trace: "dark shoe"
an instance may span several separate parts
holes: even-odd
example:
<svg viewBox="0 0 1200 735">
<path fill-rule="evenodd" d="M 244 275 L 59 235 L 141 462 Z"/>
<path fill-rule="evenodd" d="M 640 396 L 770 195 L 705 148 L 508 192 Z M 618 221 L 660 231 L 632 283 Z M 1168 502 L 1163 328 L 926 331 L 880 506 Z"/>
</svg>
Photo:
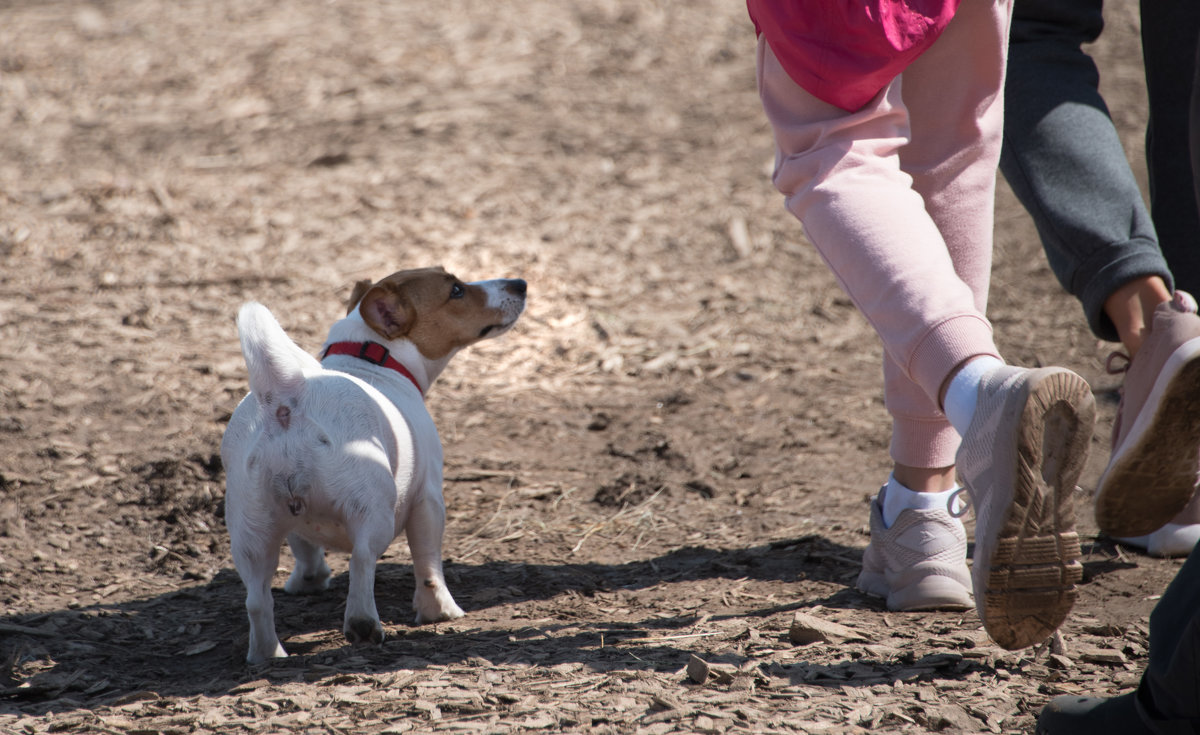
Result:
<svg viewBox="0 0 1200 735">
<path fill-rule="evenodd" d="M 1148 728 L 1139 716 L 1135 702 L 1135 691 L 1119 696 L 1110 698 L 1084 697 L 1073 695 L 1064 695 L 1055 698 L 1045 706 L 1039 718 L 1036 731 L 1037 735 L 1153 735 L 1153 731 Z"/>
</svg>

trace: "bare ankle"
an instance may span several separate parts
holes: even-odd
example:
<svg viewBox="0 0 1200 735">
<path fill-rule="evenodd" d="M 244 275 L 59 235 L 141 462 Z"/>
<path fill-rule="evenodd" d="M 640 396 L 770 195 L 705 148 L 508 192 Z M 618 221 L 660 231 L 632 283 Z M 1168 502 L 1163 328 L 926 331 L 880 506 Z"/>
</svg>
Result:
<svg viewBox="0 0 1200 735">
<path fill-rule="evenodd" d="M 1144 340 L 1145 333 L 1149 330 L 1155 309 L 1160 304 L 1171 300 L 1171 294 L 1163 280 L 1157 276 L 1145 276 L 1128 282 L 1109 295 L 1104 304 L 1104 312 L 1112 321 L 1118 333 L 1119 338 L 1131 357 L 1135 355 Z"/>
</svg>

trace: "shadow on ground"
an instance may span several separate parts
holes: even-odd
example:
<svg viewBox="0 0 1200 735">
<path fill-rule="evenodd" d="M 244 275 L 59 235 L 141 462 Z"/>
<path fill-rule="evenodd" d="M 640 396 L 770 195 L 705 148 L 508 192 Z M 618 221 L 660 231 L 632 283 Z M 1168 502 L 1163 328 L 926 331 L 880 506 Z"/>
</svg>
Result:
<svg viewBox="0 0 1200 735">
<path fill-rule="evenodd" d="M 249 680 L 317 682 L 358 672 L 391 672 L 441 666 L 555 665 L 577 663 L 596 671 L 676 671 L 688 660 L 687 633 L 699 623 L 746 619 L 745 635 L 757 637 L 755 622 L 779 613 L 816 606 L 861 608 L 876 604 L 845 585 L 826 598 L 759 607 L 745 606 L 717 615 L 683 614 L 625 614 L 626 620 L 597 624 L 594 609 L 574 616 L 571 610 L 595 605 L 595 598 L 668 587 L 706 580 L 823 581 L 843 585 L 857 570 L 862 553 L 815 535 L 744 549 L 681 548 L 655 558 L 621 564 L 523 564 L 499 560 L 478 565 L 448 563 L 447 578 L 469 615 L 453 624 L 418 626 L 409 623 L 412 576 L 407 564 L 383 563 L 378 567 L 377 598 L 389 636 L 381 647 L 353 647 L 345 644 L 340 631 L 347 581 L 345 574 L 336 575 L 328 592 L 311 596 L 289 596 L 276 589 L 276 618 L 290 658 L 255 667 L 245 665 L 246 632 L 242 585 L 233 570 L 223 570 L 209 582 L 149 598 L 0 619 L 5 638 L 0 653 L 0 711 L 13 708 L 28 714 L 91 708 L 151 697 L 219 696 Z M 930 675 L 960 677 L 982 665 L 952 654 L 918 660 L 900 654 L 895 661 L 858 660 L 835 666 L 797 665 L 775 675 L 818 685 L 838 686 L 880 682 L 891 671 L 927 671 Z M 528 607 L 552 600 L 554 617 L 533 619 Z M 745 663 L 734 654 L 727 663 Z"/>
</svg>

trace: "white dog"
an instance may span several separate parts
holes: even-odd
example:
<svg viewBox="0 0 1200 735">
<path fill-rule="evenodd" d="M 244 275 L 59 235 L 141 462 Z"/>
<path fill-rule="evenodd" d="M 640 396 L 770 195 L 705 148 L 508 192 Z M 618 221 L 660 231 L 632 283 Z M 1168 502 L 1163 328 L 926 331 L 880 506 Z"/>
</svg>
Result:
<svg viewBox="0 0 1200 735">
<path fill-rule="evenodd" d="M 248 662 L 286 656 L 275 631 L 271 585 L 285 537 L 296 560 L 284 589 L 291 594 L 327 589 L 331 573 L 323 555 L 326 548 L 350 552 L 349 587 L 343 630 L 352 643 L 384 640 L 373 592 L 376 562 L 400 531 L 407 534 L 415 577 L 414 605 L 417 623 L 459 618 L 463 613 L 444 584 L 441 555 L 445 515 L 442 487 L 443 452 L 436 428 L 422 396 L 457 351 L 471 343 L 506 332 L 525 307 L 526 281 L 508 278 L 466 284 L 438 267 L 398 272 L 374 284 L 364 280 L 354 287 L 348 315 L 333 325 L 319 361 L 296 346 L 265 307 L 251 302 L 240 310 L 237 323 L 251 391 L 235 410 L 223 437 L 221 454 L 227 476 L 226 515 L 235 566 L 245 585 L 250 628 Z"/>
</svg>

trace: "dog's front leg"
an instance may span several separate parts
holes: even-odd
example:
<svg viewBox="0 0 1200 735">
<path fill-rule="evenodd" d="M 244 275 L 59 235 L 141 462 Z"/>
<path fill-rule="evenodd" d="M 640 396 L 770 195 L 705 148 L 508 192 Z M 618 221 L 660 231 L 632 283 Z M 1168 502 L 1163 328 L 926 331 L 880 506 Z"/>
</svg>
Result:
<svg viewBox="0 0 1200 735">
<path fill-rule="evenodd" d="M 260 538 L 246 539 L 247 534 L 234 532 L 231 538 L 231 549 L 237 570 L 246 589 L 246 608 L 250 626 L 247 662 L 253 664 L 262 663 L 271 658 L 287 657 L 278 639 L 274 621 L 271 585 L 278 563 L 280 544 L 278 539 L 264 541 Z"/>
<path fill-rule="evenodd" d="M 287 540 L 295 561 L 295 566 L 283 588 L 290 594 L 308 594 L 326 590 L 330 583 L 331 571 L 326 561 L 324 549 L 308 541 L 296 533 L 288 534 Z"/>
<path fill-rule="evenodd" d="M 436 489 L 437 496 L 432 498 L 427 494 L 418 501 L 411 512 L 406 525 L 406 533 L 413 562 L 415 588 L 413 601 L 417 624 L 461 618 L 465 614 L 454 600 L 446 585 L 443 573 L 442 548 L 445 520 L 445 512 L 441 497 L 441 488 Z"/>
<path fill-rule="evenodd" d="M 392 541 L 394 530 L 392 520 L 385 516 L 375 516 L 363 520 L 359 528 L 352 530 L 354 543 L 349 566 L 349 588 L 344 623 L 344 632 L 351 643 L 382 643 L 384 636 L 374 597 L 374 583 L 377 562 Z"/>
</svg>

